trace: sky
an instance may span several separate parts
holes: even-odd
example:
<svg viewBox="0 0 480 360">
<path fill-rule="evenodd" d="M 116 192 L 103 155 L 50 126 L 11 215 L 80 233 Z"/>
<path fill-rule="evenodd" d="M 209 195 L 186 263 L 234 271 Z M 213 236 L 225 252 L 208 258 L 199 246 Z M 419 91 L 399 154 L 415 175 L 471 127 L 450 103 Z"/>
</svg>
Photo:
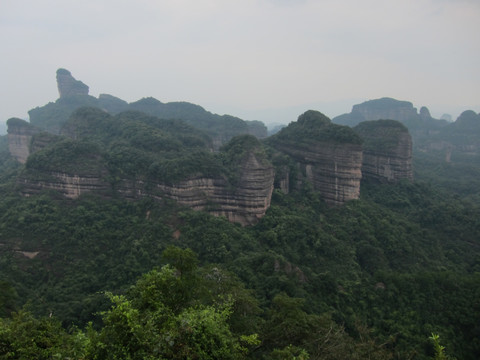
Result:
<svg viewBox="0 0 480 360">
<path fill-rule="evenodd" d="M 415 107 L 427 106 L 434 118 L 448 112 L 454 119 L 465 109 L 480 110 L 480 0 L 161 0 L 0 0 L 0 124 L 12 117 L 28 118 L 28 110 L 56 100 L 58 96 L 55 75 L 57 68 L 65 68 L 90 87 L 90 95 L 110 94 L 131 102 L 151 95 L 162 102 L 185 101 L 197 104 L 214 113 L 229 114 L 248 120 L 260 120 L 266 123 L 288 123 L 308 109 L 318 110 L 330 117 L 350 112 L 353 105 L 367 100 L 388 97 L 412 102 Z"/>
</svg>

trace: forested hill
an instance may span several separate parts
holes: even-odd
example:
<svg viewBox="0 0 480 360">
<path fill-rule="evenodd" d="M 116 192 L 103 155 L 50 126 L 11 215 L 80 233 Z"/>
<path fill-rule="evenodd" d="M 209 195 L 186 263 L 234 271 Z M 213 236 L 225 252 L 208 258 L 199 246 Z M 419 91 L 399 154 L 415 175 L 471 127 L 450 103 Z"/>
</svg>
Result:
<svg viewBox="0 0 480 360">
<path fill-rule="evenodd" d="M 10 121 L 21 130 L 15 134 L 20 143 L 30 136 L 24 165 L 11 158 L 6 136 L 0 137 L 0 358 L 11 359 L 158 359 L 433 359 L 448 355 L 460 359 L 480 358 L 480 205 L 471 194 L 478 194 L 478 178 L 467 185 L 480 163 L 449 161 L 433 152 L 413 153 L 415 180 L 407 177 L 390 181 L 378 181 L 379 171 L 359 179 L 365 165 L 361 160 L 364 150 L 373 158 L 409 143 L 405 125 L 381 119 L 353 128 L 336 125 L 318 111 L 308 111 L 279 134 L 263 142 L 250 135 L 238 136 L 214 153 L 212 136 L 180 120 L 165 120 L 135 110 L 110 114 L 92 106 L 77 109 L 55 134 L 33 130 L 20 119 Z M 358 182 L 359 196 L 332 207 L 322 190 L 328 180 L 323 169 L 335 169 L 346 184 Z M 265 211 L 246 227 L 213 213 L 231 211 L 232 199 L 242 194 L 243 209 Z M 219 203 L 199 197 L 185 206 L 181 201 L 187 187 L 183 179 L 202 185 L 203 196 L 210 185 Z M 106 186 L 103 191 L 88 191 L 66 199 L 64 193 L 83 178 L 85 186 L 97 187 L 93 174 Z M 251 189 L 274 189 L 269 201 L 254 202 Z M 330 161 L 334 159 L 361 159 L 354 172 L 345 172 L 341 162 Z M 86 84 L 73 82 L 76 96 L 85 96 Z M 383 134 L 384 142 L 361 134 Z M 37 184 L 36 191 L 25 191 L 25 184 Z M 65 72 L 60 72 L 62 83 L 72 81 Z M 477 121 L 467 113 L 464 125 Z M 460 163 L 473 172 L 462 174 Z M 62 184 L 54 188 L 41 187 L 48 183 Z M 151 179 L 163 179 L 161 188 Z M 164 197 L 168 190 L 178 198 Z M 133 185 L 134 191 L 126 194 L 124 190 Z M 199 203 L 205 211 L 193 211 Z M 270 181 L 258 175 L 268 173 Z"/>
<path fill-rule="evenodd" d="M 267 128 L 261 121 L 246 121 L 230 115 L 218 115 L 207 111 L 200 106 L 186 102 L 177 102 L 163 103 L 151 97 L 139 100 L 130 104 L 116 97 L 106 94 L 100 94 L 98 98 L 88 95 L 89 89 L 84 83 L 75 79 L 67 69 L 57 69 L 57 83 L 60 97 L 55 101 L 42 106 L 29 110 L 30 123 L 49 132 L 58 133 L 63 125 L 74 111 L 81 107 L 97 107 L 113 114 L 131 110 L 139 111 L 165 119 L 180 119 L 192 126 L 209 134 L 213 140 L 216 149 L 233 137 L 242 134 L 250 134 L 260 138 L 267 137 Z"/>
</svg>

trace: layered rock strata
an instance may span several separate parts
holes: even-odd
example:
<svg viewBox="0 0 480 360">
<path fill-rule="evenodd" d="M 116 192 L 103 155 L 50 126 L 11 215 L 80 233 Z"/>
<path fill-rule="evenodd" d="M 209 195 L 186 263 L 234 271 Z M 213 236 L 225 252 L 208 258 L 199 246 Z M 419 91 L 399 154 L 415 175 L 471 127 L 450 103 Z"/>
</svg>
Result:
<svg viewBox="0 0 480 360">
<path fill-rule="evenodd" d="M 9 151 L 12 156 L 20 163 L 24 164 L 30 154 L 30 147 L 33 135 L 34 135 L 42 131 L 23 120 L 16 118 L 12 118 L 7 121 L 8 129 L 7 131 L 8 135 L 8 141 Z"/>
<path fill-rule="evenodd" d="M 206 211 L 216 216 L 225 216 L 229 221 L 239 223 L 243 225 L 251 225 L 257 222 L 263 216 L 270 205 L 275 174 L 272 166 L 262 164 L 251 152 L 242 166 L 241 175 L 236 186 L 232 186 L 225 178 L 219 177 L 215 178 L 199 177 L 181 181 L 172 185 L 161 183 L 151 183 L 147 185 L 143 182 L 121 181 L 117 187 L 117 191 L 129 198 L 137 198 L 148 196 L 159 199 L 171 199 L 182 205 L 187 206 L 193 209 Z"/>
<path fill-rule="evenodd" d="M 50 172 L 47 174 L 43 174 L 34 178 L 20 176 L 16 183 L 21 186 L 21 193 L 25 196 L 29 196 L 37 194 L 45 190 L 55 190 L 67 198 L 71 199 L 75 199 L 83 194 L 92 192 L 97 193 L 107 193 L 110 188 L 110 184 L 101 178 L 103 177 L 96 174 L 89 175 L 85 174 L 80 175 L 76 174 L 71 174 L 60 172 Z"/>
<path fill-rule="evenodd" d="M 358 144 L 340 144 L 320 142 L 310 146 L 294 146 L 283 144 L 278 147 L 279 150 L 293 157 L 300 165 L 302 171 L 315 190 L 320 192 L 327 203 L 331 205 L 340 205 L 352 199 L 358 199 L 360 192 L 360 183 L 362 176 L 361 168 L 362 164 L 362 147 Z"/>
<path fill-rule="evenodd" d="M 407 128 L 399 122 L 392 120 L 378 120 L 376 121 L 369 121 L 361 123 L 354 128 L 357 133 L 364 139 L 363 154 L 362 173 L 364 178 L 382 183 L 389 182 L 396 182 L 402 179 L 413 180 L 412 157 L 412 140 Z"/>
<path fill-rule="evenodd" d="M 122 179 L 113 185 L 107 182 L 101 174 L 70 174 L 59 172 L 52 172 L 31 178 L 24 176 L 17 180 L 23 194 L 28 196 L 38 193 L 43 190 L 56 190 L 67 198 L 74 199 L 83 194 L 90 193 L 109 195 L 115 192 L 122 194 L 125 198 L 135 199 L 146 197 L 151 197 L 159 200 L 168 199 L 176 201 L 178 204 L 189 207 L 195 210 L 203 210 L 217 216 L 225 216 L 230 221 L 239 223 L 243 225 L 251 225 L 255 223 L 263 216 L 269 207 L 273 190 L 274 170 L 271 165 L 262 164 L 253 153 L 249 153 L 243 165 L 241 175 L 235 188 L 224 178 L 220 177 L 216 178 L 200 177 L 180 181 L 172 185 L 153 181 L 143 181 L 132 179 Z"/>
<path fill-rule="evenodd" d="M 320 192 L 326 203 L 333 205 L 340 205 L 348 201 L 359 197 L 360 189 L 362 158 L 362 140 L 351 128 L 334 124 L 323 114 L 317 111 L 310 110 L 299 116 L 298 121 L 291 123 L 270 139 L 269 143 L 278 151 L 289 156 L 298 166 L 298 179 L 291 179 L 298 184 L 290 184 L 290 173 L 283 171 L 277 178 L 277 185 L 281 188 L 287 185 L 294 187 L 306 180 L 312 185 L 314 190 Z"/>
</svg>

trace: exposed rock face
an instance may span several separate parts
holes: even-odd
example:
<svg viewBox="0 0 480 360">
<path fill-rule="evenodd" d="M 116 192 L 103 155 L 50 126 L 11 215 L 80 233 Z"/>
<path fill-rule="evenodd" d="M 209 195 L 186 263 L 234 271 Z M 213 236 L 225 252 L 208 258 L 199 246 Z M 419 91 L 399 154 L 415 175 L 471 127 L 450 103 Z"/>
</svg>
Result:
<svg viewBox="0 0 480 360">
<path fill-rule="evenodd" d="M 41 130 L 31 125 L 27 122 L 23 120 L 16 118 L 12 118 L 7 121 L 8 129 L 8 140 L 9 150 L 11 154 L 15 159 L 21 163 L 25 163 L 27 159 L 30 154 L 30 146 L 33 135 L 40 132 Z"/>
<path fill-rule="evenodd" d="M 332 124 L 329 118 L 318 112 L 310 110 L 300 116 L 296 123 L 291 123 L 288 127 L 281 130 L 273 139 L 271 143 L 277 150 L 290 156 L 299 164 L 301 174 L 312 184 L 314 189 L 320 192 L 326 202 L 332 205 L 340 205 L 349 200 L 358 199 L 360 192 L 360 183 L 362 176 L 361 170 L 362 162 L 362 149 L 360 137 L 347 127 Z M 279 187 L 285 186 L 285 182 L 288 178 L 288 175 L 279 180 Z"/>
<path fill-rule="evenodd" d="M 89 192 L 104 193 L 110 189 L 110 184 L 101 179 L 97 174 L 93 175 L 85 175 L 69 174 L 61 172 L 51 172 L 47 174 L 42 174 L 41 178 L 31 179 L 25 177 L 21 177 L 17 180 L 17 184 L 21 185 L 21 193 L 26 196 L 34 195 L 44 190 L 55 190 L 57 191 L 67 198 L 74 199 L 81 195 Z"/>
<path fill-rule="evenodd" d="M 56 75 L 58 89 L 60 98 L 62 98 L 80 95 L 88 95 L 89 89 L 87 85 L 80 81 L 75 79 L 68 70 L 64 69 L 58 69 Z"/>
<path fill-rule="evenodd" d="M 352 109 L 352 113 L 356 112 L 362 115 L 365 120 L 393 119 L 400 121 L 408 121 L 418 117 L 417 109 L 413 107 L 412 103 L 407 101 L 401 101 L 390 98 L 382 98 L 380 99 L 367 101 L 361 104 L 354 105 Z"/>
<path fill-rule="evenodd" d="M 99 174 L 70 174 L 59 172 L 51 172 L 44 174 L 38 179 L 23 176 L 16 181 L 21 187 L 21 191 L 26 197 L 46 189 L 58 191 L 66 197 L 73 199 L 85 193 L 94 193 L 108 195 L 117 192 L 128 198 L 135 199 L 145 197 L 152 197 L 158 199 L 170 199 L 196 210 L 203 210 L 218 216 L 224 216 L 233 222 L 237 222 L 243 225 L 251 225 L 255 223 L 263 216 L 269 207 L 273 190 L 274 170 L 271 165 L 262 164 L 251 152 L 243 166 L 243 170 L 238 185 L 234 188 L 223 178 L 213 178 L 201 177 L 185 180 L 172 185 L 127 179 L 122 179 L 113 187 Z"/>
<path fill-rule="evenodd" d="M 362 173 L 364 178 L 381 182 L 396 182 L 402 179 L 413 180 L 412 159 L 412 140 L 407 128 L 399 122 L 392 120 L 363 121 L 353 129 L 364 139 Z"/>
<path fill-rule="evenodd" d="M 326 202 L 332 205 L 340 205 L 352 199 L 358 199 L 360 192 L 360 183 L 362 176 L 361 168 L 362 162 L 362 149 L 361 145 L 353 144 L 336 144 L 319 142 L 313 146 L 305 147 L 283 145 L 279 147 L 281 151 L 288 154 L 300 163 L 301 169 L 304 174 L 315 190 L 320 192 Z"/>
<path fill-rule="evenodd" d="M 174 200 L 181 205 L 187 206 L 193 209 L 206 211 L 216 216 L 225 216 L 229 221 L 239 223 L 245 226 L 255 224 L 263 216 L 270 205 L 273 190 L 274 170 L 271 165 L 262 165 L 252 152 L 246 162 L 238 186 L 233 189 L 224 178 L 208 178 L 202 177 L 181 181 L 173 185 L 158 183 L 146 187 L 142 181 L 134 184 L 130 181 L 122 181 L 118 186 L 118 191 L 128 198 L 136 198 L 150 196 L 159 199 L 169 199 Z"/>
</svg>

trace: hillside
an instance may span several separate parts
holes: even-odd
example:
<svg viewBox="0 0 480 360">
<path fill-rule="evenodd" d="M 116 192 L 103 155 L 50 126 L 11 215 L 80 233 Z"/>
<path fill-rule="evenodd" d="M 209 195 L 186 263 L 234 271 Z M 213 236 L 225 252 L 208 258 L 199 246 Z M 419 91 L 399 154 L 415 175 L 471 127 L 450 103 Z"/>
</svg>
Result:
<svg viewBox="0 0 480 360">
<path fill-rule="evenodd" d="M 98 98 L 88 95 L 89 87 L 82 82 L 74 78 L 67 69 L 57 69 L 57 84 L 60 97 L 54 102 L 32 109 L 28 112 L 31 124 L 46 131 L 56 134 L 74 111 L 81 107 L 97 107 L 113 115 L 122 112 L 130 110 L 140 111 L 150 115 L 166 119 L 180 119 L 192 126 L 209 134 L 216 149 L 236 135 L 250 134 L 260 138 L 267 137 L 267 127 L 259 121 L 247 121 L 228 115 L 217 115 L 207 111 L 200 106 L 186 102 L 179 102 L 163 103 L 151 97 L 138 100 L 129 104 L 123 100 L 107 94 L 100 94 Z"/>
<path fill-rule="evenodd" d="M 307 111 L 278 133 L 262 141 L 248 134 L 233 137 L 216 151 L 214 130 L 207 132 L 193 126 L 186 120 L 152 114 L 165 106 L 153 99 L 146 101 L 153 110 L 133 110 L 119 99 L 101 96 L 110 102 L 110 112 L 96 106 L 77 108 L 51 133 L 37 123 L 10 118 L 8 135 L 0 138 L 0 357 L 27 358 L 180 358 L 323 359 L 430 359 L 435 355 L 432 334 L 438 334 L 447 353 L 459 359 L 477 359 L 480 355 L 478 339 L 480 312 L 480 206 L 468 196 L 478 194 L 478 188 L 464 186 L 469 174 L 449 176 L 444 157 L 414 149 L 408 126 L 393 120 L 370 120 L 353 128 L 337 125 L 318 111 Z M 459 137 L 477 124 L 476 114 L 466 113 L 457 125 Z M 83 98 L 88 86 L 73 82 Z M 478 163 L 470 162 L 468 168 L 478 171 Z M 458 166 L 453 155 L 449 166 Z M 434 168 L 436 176 L 427 175 Z"/>
</svg>

